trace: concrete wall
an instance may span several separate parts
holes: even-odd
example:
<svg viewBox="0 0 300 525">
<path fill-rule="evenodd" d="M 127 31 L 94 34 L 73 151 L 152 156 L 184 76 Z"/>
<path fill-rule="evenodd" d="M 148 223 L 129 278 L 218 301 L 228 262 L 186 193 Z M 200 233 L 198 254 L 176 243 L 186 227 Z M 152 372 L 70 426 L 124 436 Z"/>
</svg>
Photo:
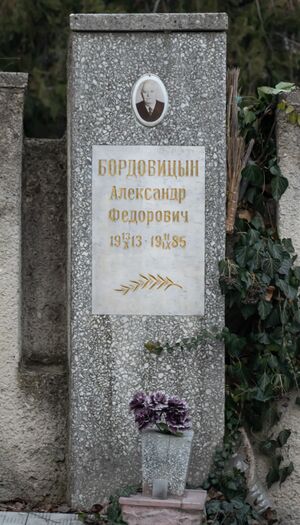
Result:
<svg viewBox="0 0 300 525">
<path fill-rule="evenodd" d="M 298 257 L 296 264 L 300 266 L 300 126 L 289 123 L 286 115 L 282 112 L 278 112 L 277 139 L 277 150 L 281 172 L 289 180 L 289 187 L 281 199 L 278 214 L 278 225 L 281 238 L 291 238 Z M 293 461 L 295 469 L 291 476 L 280 487 L 278 483 L 271 487 L 270 494 L 273 498 L 276 507 L 284 525 L 299 525 L 300 521 L 300 411 L 299 406 L 295 405 L 295 399 L 299 392 L 286 397 L 280 403 L 280 409 L 282 413 L 282 417 L 274 432 L 276 436 L 284 428 L 290 429 L 292 433 L 287 445 L 284 449 L 284 455 L 287 461 Z M 288 95 L 288 100 L 300 114 L 300 88 Z M 265 459 L 259 458 L 259 469 L 263 480 L 266 470 Z"/>
<path fill-rule="evenodd" d="M 286 115 L 281 110 L 278 114 L 277 139 L 277 150 L 279 158 L 279 163 L 282 174 L 289 180 L 289 187 L 280 200 L 278 219 L 279 232 L 281 237 L 291 238 L 298 257 L 297 264 L 300 265 L 300 126 L 289 123 Z M 298 113 L 300 113 L 300 89 L 297 90 L 288 95 L 288 101 L 294 106 Z"/>
<path fill-rule="evenodd" d="M 23 291 L 22 312 L 22 358 L 25 363 L 64 364 L 66 360 L 67 345 L 66 334 L 66 259 L 67 242 L 66 235 L 67 230 L 66 203 L 67 184 L 66 175 L 66 140 L 41 140 L 27 139 L 24 144 L 23 191 L 22 214 L 23 218 L 22 237 L 22 287 Z"/>
<path fill-rule="evenodd" d="M 282 399 L 279 403 L 279 409 L 282 415 L 280 421 L 272 430 L 273 436 L 276 438 L 281 430 L 286 429 L 291 429 L 291 435 L 287 443 L 281 451 L 285 462 L 281 465 L 287 465 L 291 460 L 294 465 L 294 471 L 281 486 L 277 482 L 268 490 L 269 494 L 272 499 L 279 518 L 282 525 L 299 525 L 300 521 L 300 408 L 295 403 L 295 399 L 298 394 L 295 393 Z M 259 453 L 259 443 L 267 437 L 265 436 L 256 436 L 255 441 L 255 446 L 257 465 L 257 473 L 260 480 L 265 486 L 265 478 L 270 467 L 270 463 L 267 458 Z"/>
<path fill-rule="evenodd" d="M 59 502 L 65 500 L 66 486 L 66 471 L 65 466 L 67 378 L 63 365 L 66 350 L 65 339 L 66 328 L 65 313 L 65 284 L 64 280 L 66 219 L 65 163 L 65 142 L 53 141 L 27 141 L 25 147 L 23 197 L 23 226 L 21 230 L 21 185 L 23 142 L 23 110 L 24 92 L 27 82 L 27 74 L 0 74 L 0 248 L 0 502 L 20 498 L 36 503 L 43 501 Z M 21 303 L 24 311 L 23 334 L 21 328 Z M 23 258 L 23 286 L 21 286 L 21 264 Z M 23 249 L 21 258 L 21 245 L 23 240 Z"/>
</svg>

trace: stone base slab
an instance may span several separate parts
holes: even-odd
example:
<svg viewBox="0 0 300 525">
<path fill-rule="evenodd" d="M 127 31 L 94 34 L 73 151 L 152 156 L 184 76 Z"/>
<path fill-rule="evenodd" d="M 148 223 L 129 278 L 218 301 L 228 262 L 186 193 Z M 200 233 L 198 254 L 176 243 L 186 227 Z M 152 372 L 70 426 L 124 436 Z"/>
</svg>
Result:
<svg viewBox="0 0 300 525">
<path fill-rule="evenodd" d="M 151 498 L 138 494 L 133 495 L 129 497 L 121 497 L 119 501 L 122 509 L 122 514 L 124 521 L 131 525 L 201 525 L 204 513 L 204 509 L 207 493 L 203 490 L 186 490 L 182 497 L 172 497 L 165 500 Z"/>
</svg>

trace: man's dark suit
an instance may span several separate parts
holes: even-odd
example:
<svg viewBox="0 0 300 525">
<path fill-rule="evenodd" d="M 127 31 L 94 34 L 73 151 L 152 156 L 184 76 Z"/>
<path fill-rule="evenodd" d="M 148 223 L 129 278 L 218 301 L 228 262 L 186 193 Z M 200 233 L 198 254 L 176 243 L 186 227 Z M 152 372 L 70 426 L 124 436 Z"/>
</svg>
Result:
<svg viewBox="0 0 300 525">
<path fill-rule="evenodd" d="M 148 122 L 152 122 L 158 120 L 161 115 L 163 111 L 164 107 L 164 103 L 157 100 L 155 106 L 151 115 L 149 113 L 144 102 L 145 101 L 142 101 L 136 104 L 136 109 L 137 107 L 138 112 L 142 119 Z"/>
</svg>

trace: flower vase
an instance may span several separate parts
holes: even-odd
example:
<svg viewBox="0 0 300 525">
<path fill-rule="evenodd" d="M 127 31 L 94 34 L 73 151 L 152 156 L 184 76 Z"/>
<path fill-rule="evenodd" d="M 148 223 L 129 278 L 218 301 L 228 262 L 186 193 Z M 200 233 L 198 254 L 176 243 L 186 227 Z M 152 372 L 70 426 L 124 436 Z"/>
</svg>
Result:
<svg viewBox="0 0 300 525">
<path fill-rule="evenodd" d="M 141 434 L 142 442 L 142 466 L 143 488 L 143 495 L 148 496 L 152 496 L 153 480 L 168 480 L 168 495 L 177 496 L 183 496 L 185 489 L 187 476 L 193 435 L 193 430 L 183 431 L 182 436 L 178 436 L 162 433 L 153 429 L 143 430 Z"/>
</svg>

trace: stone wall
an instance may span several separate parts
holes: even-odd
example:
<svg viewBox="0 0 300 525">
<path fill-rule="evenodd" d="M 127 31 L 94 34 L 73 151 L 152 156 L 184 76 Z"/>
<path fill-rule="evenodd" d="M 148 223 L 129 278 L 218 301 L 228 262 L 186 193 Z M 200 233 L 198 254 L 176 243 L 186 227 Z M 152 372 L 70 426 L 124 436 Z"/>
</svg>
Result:
<svg viewBox="0 0 300 525">
<path fill-rule="evenodd" d="M 45 501 L 58 502 L 66 499 L 66 471 L 65 464 L 67 379 L 63 364 L 66 360 L 65 277 L 66 197 L 65 141 L 26 141 L 23 150 L 23 102 L 28 75 L 0 73 L 0 246 L 0 469 L 0 502 L 20 498 L 35 503 Z M 22 165 L 22 155 L 24 160 L 23 181 L 21 185 Z M 21 203 L 23 199 L 22 227 L 21 222 Z"/>
</svg>

